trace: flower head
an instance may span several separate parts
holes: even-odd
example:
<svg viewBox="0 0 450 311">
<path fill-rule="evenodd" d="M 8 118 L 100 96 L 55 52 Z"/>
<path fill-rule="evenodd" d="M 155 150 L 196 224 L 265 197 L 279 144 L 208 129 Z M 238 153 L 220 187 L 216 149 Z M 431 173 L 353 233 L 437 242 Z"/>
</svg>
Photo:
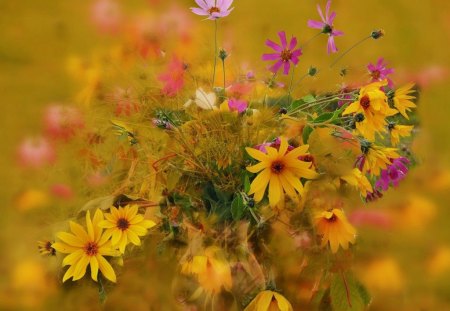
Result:
<svg viewBox="0 0 450 311">
<path fill-rule="evenodd" d="M 283 66 L 283 72 L 286 76 L 289 72 L 291 64 L 298 65 L 299 58 L 302 54 L 302 49 L 295 49 L 297 45 L 297 41 L 296 37 L 292 37 L 288 46 L 286 35 L 284 31 L 278 33 L 281 42 L 281 46 L 274 42 L 270 40 L 266 40 L 266 45 L 276 51 L 274 52 L 276 53 L 264 54 L 263 53 L 262 60 L 267 61 L 277 61 L 268 69 L 274 73 L 277 73 L 279 69 Z"/>
<path fill-rule="evenodd" d="M 408 171 L 407 165 L 409 164 L 409 160 L 404 157 L 398 157 L 400 158 L 393 159 L 391 164 L 385 169 L 381 171 L 380 177 L 375 184 L 375 188 L 380 189 L 387 191 L 390 185 L 397 186 L 400 181 L 405 178 Z"/>
<path fill-rule="evenodd" d="M 184 105 L 184 107 L 188 107 L 193 103 L 194 103 L 199 107 L 205 110 L 212 110 L 217 109 L 216 102 L 217 98 L 215 93 L 213 92 L 206 93 L 202 88 L 198 88 L 196 91 L 196 95 L 195 99 L 191 99 L 187 101 Z"/>
<path fill-rule="evenodd" d="M 195 0 L 195 1 L 199 7 L 191 8 L 191 11 L 195 14 L 202 16 L 207 16 L 207 19 L 211 20 L 215 20 L 224 17 L 228 16 L 234 8 L 230 8 L 234 0 Z"/>
<path fill-rule="evenodd" d="M 293 308 L 289 301 L 285 297 L 278 293 L 270 290 L 265 290 L 257 294 L 257 295 L 243 311 L 292 311 Z"/>
<path fill-rule="evenodd" d="M 363 154 L 356 159 L 356 165 L 363 174 L 368 173 L 375 176 L 379 176 L 381 171 L 387 168 L 392 162 L 392 160 L 400 157 L 398 153 L 396 148 L 387 148 L 375 145 L 370 142 L 366 140 L 361 140 L 361 150 Z"/>
<path fill-rule="evenodd" d="M 299 178 L 315 179 L 319 175 L 313 170 L 310 169 L 311 163 L 299 160 L 299 156 L 307 154 L 308 145 L 303 145 L 288 152 L 288 144 L 286 138 L 281 138 L 280 146 L 278 150 L 269 146 L 265 147 L 267 154 L 264 153 L 257 149 L 251 148 L 246 148 L 247 153 L 252 157 L 261 162 L 246 169 L 253 173 L 259 173 L 251 184 L 249 194 L 254 194 L 254 198 L 256 202 L 261 201 L 265 193 L 267 186 L 269 186 L 269 202 L 271 206 L 275 206 L 279 203 L 283 201 L 285 192 L 292 198 L 296 198 L 298 193 L 303 195 L 303 186 Z"/>
<path fill-rule="evenodd" d="M 360 170 L 357 168 L 353 168 L 353 169 L 350 174 L 345 175 L 340 177 L 340 178 L 352 186 L 353 186 L 359 189 L 362 196 L 366 197 L 368 192 L 372 192 L 373 191 L 371 183 L 369 181 L 366 176 L 362 174 Z"/>
<path fill-rule="evenodd" d="M 81 279 L 85 274 L 89 264 L 93 281 L 97 281 L 99 269 L 104 277 L 113 282 L 116 282 L 116 275 L 111 265 L 103 256 L 119 256 L 119 254 L 112 246 L 108 235 L 103 234 L 103 229 L 97 225 L 103 220 L 103 213 L 98 208 L 95 212 L 93 219 L 91 219 L 89 210 L 86 214 L 86 223 L 87 231 L 80 225 L 71 221 L 69 223 L 72 233 L 60 232 L 56 235 L 61 242 L 52 243 L 52 246 L 56 251 L 67 254 L 63 261 L 63 266 L 70 265 L 63 278 L 63 283 L 70 278 L 74 281 Z"/>
<path fill-rule="evenodd" d="M 41 255 L 54 256 L 56 255 L 56 251 L 52 246 L 53 242 L 51 241 L 45 240 L 47 241 L 38 241 L 38 249 Z"/>
<path fill-rule="evenodd" d="M 406 113 L 417 106 L 410 100 L 415 99 L 415 96 L 410 95 L 416 91 L 412 88 L 414 87 L 414 83 L 410 83 L 400 88 L 395 91 L 392 99 L 395 107 L 406 119 L 410 119 Z"/>
<path fill-rule="evenodd" d="M 329 243 L 332 252 L 336 253 L 340 245 L 344 249 L 348 249 L 349 243 L 353 244 L 355 242 L 356 232 L 355 228 L 349 223 L 346 217 L 341 209 L 333 209 L 330 211 L 324 211 L 317 214 L 314 218 L 314 223 L 317 231 L 322 237 L 322 247 Z"/>
<path fill-rule="evenodd" d="M 317 9 L 322 21 L 308 20 L 308 27 L 316 29 L 321 29 L 323 34 L 328 34 L 329 38 L 328 39 L 327 49 L 329 54 L 337 52 L 338 50 L 335 44 L 334 37 L 338 36 L 342 36 L 344 33 L 338 30 L 335 30 L 333 25 L 336 15 L 335 11 L 329 14 L 331 4 L 331 0 L 328 0 L 326 6 L 325 13 L 324 17 L 322 10 L 318 4 Z"/>
<path fill-rule="evenodd" d="M 158 80 L 164 83 L 162 91 L 163 94 L 171 97 L 176 95 L 183 88 L 184 84 L 184 80 L 185 64 L 180 60 L 176 57 L 173 57 L 171 61 L 168 65 L 167 70 L 158 76 Z"/>
<path fill-rule="evenodd" d="M 400 138 L 402 137 L 406 137 L 411 135 L 411 131 L 413 130 L 414 126 L 400 125 L 398 125 L 392 122 L 388 124 L 388 128 L 391 136 L 391 142 L 392 146 L 396 146 L 400 142 Z"/>
<path fill-rule="evenodd" d="M 388 86 L 392 88 L 393 84 L 392 80 L 388 78 L 388 75 L 392 74 L 395 70 L 391 68 L 387 68 L 387 63 L 384 62 L 384 58 L 380 57 L 377 62 L 376 64 L 369 63 L 367 67 L 368 70 L 371 77 L 371 82 L 373 82 L 382 81 L 386 79 L 388 82 Z"/>
<path fill-rule="evenodd" d="M 126 205 L 128 206 L 116 208 L 113 205 L 110 209 L 110 213 L 105 215 L 106 220 L 104 220 L 99 223 L 99 227 L 106 228 L 105 235 L 111 238 L 111 244 L 114 246 L 118 246 L 121 253 L 124 253 L 126 245 L 130 242 L 135 245 L 139 245 L 141 244 L 139 236 L 144 236 L 147 232 L 148 229 L 156 225 L 153 221 L 145 220 L 143 216 L 138 213 L 138 205 Z"/>
</svg>

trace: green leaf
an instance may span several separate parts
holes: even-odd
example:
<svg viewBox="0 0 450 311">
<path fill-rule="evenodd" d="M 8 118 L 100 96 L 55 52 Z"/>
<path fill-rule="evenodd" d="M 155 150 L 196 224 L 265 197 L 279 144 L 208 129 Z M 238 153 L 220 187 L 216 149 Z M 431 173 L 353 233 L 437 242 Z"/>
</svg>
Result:
<svg viewBox="0 0 450 311">
<path fill-rule="evenodd" d="M 308 94 L 300 99 L 298 99 L 292 102 L 290 106 L 290 111 L 294 110 L 306 104 L 317 101 L 316 100 L 316 99 L 312 94 Z"/>
<path fill-rule="evenodd" d="M 246 174 L 244 176 L 244 192 L 247 193 L 249 192 L 250 188 L 250 183 L 249 176 L 250 175 Z"/>
<path fill-rule="evenodd" d="M 325 112 L 327 113 L 324 113 L 313 120 L 313 123 L 322 123 L 329 120 L 333 118 L 334 114 L 335 113 L 329 112 Z"/>
<path fill-rule="evenodd" d="M 310 134 L 313 132 L 313 128 L 309 126 L 305 126 L 303 130 L 303 132 L 302 136 L 304 144 L 307 144 L 309 139 Z"/>
<path fill-rule="evenodd" d="M 242 196 L 238 193 L 237 193 L 234 198 L 231 205 L 231 213 L 234 221 L 235 220 L 236 221 L 241 219 L 244 213 L 245 206 L 243 200 Z"/>
<path fill-rule="evenodd" d="M 351 274 L 347 273 L 340 274 L 335 274 L 331 281 L 330 292 L 331 304 L 334 311 L 364 311 L 370 301 L 370 297 L 365 289 Z"/>
<path fill-rule="evenodd" d="M 106 291 L 102 280 L 102 276 L 100 273 L 98 276 L 98 289 L 99 299 L 101 304 L 104 304 L 107 298 L 107 296 Z"/>
</svg>

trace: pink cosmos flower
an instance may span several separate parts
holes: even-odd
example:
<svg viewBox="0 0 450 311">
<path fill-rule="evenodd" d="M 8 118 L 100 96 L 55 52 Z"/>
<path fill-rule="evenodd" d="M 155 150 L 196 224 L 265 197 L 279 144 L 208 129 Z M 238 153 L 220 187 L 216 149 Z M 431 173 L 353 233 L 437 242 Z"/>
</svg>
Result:
<svg viewBox="0 0 450 311">
<path fill-rule="evenodd" d="M 382 81 L 386 79 L 388 82 L 388 86 L 392 88 L 393 84 L 392 80 L 388 78 L 388 75 L 393 73 L 395 69 L 389 68 L 387 68 L 387 63 L 384 62 L 384 58 L 380 57 L 375 65 L 371 63 L 368 64 L 367 68 L 371 77 L 371 82 L 373 82 Z"/>
<path fill-rule="evenodd" d="M 244 112 L 247 109 L 248 105 L 247 101 L 243 100 L 235 99 L 229 99 L 228 102 L 229 109 L 232 111 L 237 111 L 240 113 Z"/>
<path fill-rule="evenodd" d="M 301 49 L 295 49 L 297 45 L 297 41 L 296 37 L 292 37 L 288 46 L 285 32 L 283 31 L 278 33 L 281 42 L 281 46 L 270 40 L 266 40 L 266 45 L 276 51 L 276 53 L 264 54 L 263 53 L 262 60 L 267 61 L 272 61 L 276 60 L 276 63 L 268 69 L 274 73 L 277 73 L 279 69 L 283 66 L 283 72 L 286 76 L 289 73 L 291 64 L 297 65 L 299 61 L 299 56 L 303 55 Z"/>
<path fill-rule="evenodd" d="M 47 135 L 54 139 L 58 139 L 62 140 L 67 141 L 73 137 L 76 133 L 76 132 L 84 127 L 84 122 L 83 117 L 81 113 L 77 108 L 63 105 L 56 104 L 49 106 L 45 111 L 44 116 L 44 120 L 45 131 Z"/>
<path fill-rule="evenodd" d="M 195 1 L 199 7 L 191 8 L 191 11 L 195 14 L 202 16 L 208 16 L 207 19 L 211 20 L 215 20 L 224 17 L 228 16 L 234 8 L 229 9 L 233 2 L 233 0 L 195 0 Z"/>
<path fill-rule="evenodd" d="M 163 94 L 170 97 L 174 96 L 183 88 L 184 84 L 184 77 L 185 67 L 184 63 L 177 58 L 178 57 L 173 57 L 170 63 L 169 63 L 166 71 L 158 76 L 158 80 L 164 83 L 162 91 Z"/>
<path fill-rule="evenodd" d="M 343 35 L 344 33 L 341 31 L 335 30 L 333 27 L 334 20 L 336 16 L 336 12 L 329 13 L 331 4 L 331 0 L 328 0 L 326 6 L 325 18 L 319 5 L 317 5 L 317 9 L 322 21 L 308 20 L 308 27 L 316 29 L 321 29 L 323 34 L 329 34 L 328 42 L 327 46 L 328 54 L 337 52 L 338 50 L 335 44 L 334 37 Z"/>
<path fill-rule="evenodd" d="M 53 146 L 48 140 L 43 137 L 38 137 L 34 138 L 28 138 L 23 141 L 18 148 L 18 154 L 17 152 L 18 160 L 20 165 L 26 168 L 41 168 L 44 166 L 55 163 L 56 158 L 56 154 L 55 150 Z"/>
<path fill-rule="evenodd" d="M 112 34 L 116 33 L 120 28 L 122 20 L 122 12 L 118 2 L 114 0 L 98 0 L 92 3 L 91 10 L 91 19 L 94 24 L 100 32 Z"/>
</svg>

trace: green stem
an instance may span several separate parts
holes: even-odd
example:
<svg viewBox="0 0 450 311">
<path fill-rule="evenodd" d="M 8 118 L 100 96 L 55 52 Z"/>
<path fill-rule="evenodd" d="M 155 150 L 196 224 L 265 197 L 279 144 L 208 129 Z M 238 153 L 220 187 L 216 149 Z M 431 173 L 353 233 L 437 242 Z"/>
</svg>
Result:
<svg viewBox="0 0 450 311">
<path fill-rule="evenodd" d="M 302 49 L 306 47 L 312 40 L 319 36 L 324 32 L 321 31 L 309 39 L 299 47 L 303 48 Z"/>
<path fill-rule="evenodd" d="M 371 34 L 370 36 L 366 37 L 352 45 L 351 47 L 344 52 L 338 57 L 330 64 L 330 68 L 331 68 L 341 59 L 352 50 L 361 44 L 368 39 L 372 38 Z"/>
<path fill-rule="evenodd" d="M 214 89 L 215 77 L 216 73 L 217 57 L 217 30 L 218 26 L 217 23 L 217 19 L 214 20 L 215 25 L 214 28 L 215 28 L 214 33 L 214 43 L 215 47 L 214 52 L 214 67 L 212 81 L 212 86 Z"/>
<path fill-rule="evenodd" d="M 222 59 L 223 75 L 223 86 L 225 92 L 226 84 L 226 79 L 225 64 L 225 59 Z"/>
</svg>

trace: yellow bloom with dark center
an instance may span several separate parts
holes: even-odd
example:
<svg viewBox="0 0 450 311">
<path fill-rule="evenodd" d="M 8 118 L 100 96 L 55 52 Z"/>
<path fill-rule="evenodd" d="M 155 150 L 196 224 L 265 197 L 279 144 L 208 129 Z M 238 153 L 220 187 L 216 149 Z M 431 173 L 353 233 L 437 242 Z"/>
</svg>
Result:
<svg viewBox="0 0 450 311">
<path fill-rule="evenodd" d="M 364 153 L 363 158 L 363 164 L 361 170 L 363 174 L 369 173 L 375 176 L 379 176 L 382 170 L 386 169 L 392 162 L 392 160 L 401 156 L 397 152 L 397 148 L 388 148 L 371 144 Z"/>
<path fill-rule="evenodd" d="M 282 295 L 278 293 L 268 290 L 266 290 L 259 293 L 250 303 L 243 311 L 292 311 L 293 308 L 289 301 Z"/>
<path fill-rule="evenodd" d="M 375 140 L 375 133 L 386 132 L 386 117 L 394 115 L 398 113 L 398 111 L 389 107 L 388 103 L 388 99 L 385 93 L 380 88 L 387 85 L 387 81 L 385 79 L 384 81 L 372 83 L 360 89 L 360 93 L 358 99 L 347 107 L 341 115 L 356 114 L 362 114 L 364 117 L 362 121 L 355 122 L 356 129 L 365 137 L 371 140 Z"/>
<path fill-rule="evenodd" d="M 397 146 L 400 141 L 401 136 L 402 137 L 407 137 L 411 135 L 411 131 L 413 130 L 414 126 L 398 125 L 394 124 L 390 124 L 388 127 L 390 132 L 392 146 Z"/>
<path fill-rule="evenodd" d="M 103 229 L 97 225 L 103 220 L 103 213 L 97 208 L 92 221 L 89 210 L 86 214 L 86 223 L 87 231 L 80 225 L 71 221 L 69 223 L 72 233 L 60 232 L 56 236 L 63 242 L 57 242 L 52 244 L 53 248 L 62 253 L 69 254 L 63 260 L 63 266 L 70 265 L 63 278 L 63 282 L 70 278 L 74 281 L 81 279 L 85 275 L 88 264 L 90 266 L 91 276 L 94 281 L 97 281 L 99 269 L 104 277 L 113 282 L 116 282 L 116 275 L 111 265 L 103 256 L 119 256 L 120 254 L 112 246 L 108 236 L 103 233 Z"/>
<path fill-rule="evenodd" d="M 296 148 L 288 152 L 288 144 L 286 139 L 282 136 L 279 150 L 272 147 L 265 147 L 267 154 L 253 148 L 246 148 L 247 153 L 252 157 L 261 162 L 246 169 L 253 173 L 259 173 L 251 184 L 249 194 L 254 194 L 254 198 L 256 202 L 261 201 L 265 193 L 267 186 L 269 186 L 269 202 L 272 207 L 283 201 L 285 192 L 292 198 L 297 197 L 297 191 L 301 196 L 303 193 L 303 186 L 299 178 L 313 179 L 319 177 L 315 171 L 310 169 L 311 163 L 299 160 L 299 156 L 307 154 L 308 145 L 304 145 Z"/>
<path fill-rule="evenodd" d="M 118 246 L 121 253 L 125 252 L 126 245 L 131 242 L 133 244 L 139 246 L 141 242 L 139 237 L 147 234 L 147 229 L 154 227 L 156 225 L 154 221 L 144 219 L 143 215 L 138 214 L 138 205 L 129 205 L 117 208 L 113 206 L 109 209 L 111 213 L 105 215 L 105 219 L 98 224 L 102 228 L 106 228 L 105 235 L 111 238 L 111 242 L 113 246 Z"/>
<path fill-rule="evenodd" d="M 393 103 L 394 105 L 403 116 L 407 119 L 409 119 L 408 115 L 407 114 L 411 109 L 416 107 L 416 105 L 410 100 L 415 99 L 415 96 L 410 95 L 410 94 L 415 92 L 415 90 L 411 88 L 415 87 L 414 86 L 414 83 L 410 83 L 400 88 L 395 91 L 393 99 Z"/>
<path fill-rule="evenodd" d="M 38 248 L 41 255 L 55 256 L 56 255 L 56 251 L 52 246 L 53 242 L 51 241 L 45 240 L 47 241 L 38 241 Z"/>
<path fill-rule="evenodd" d="M 219 293 L 223 287 L 226 290 L 231 290 L 232 284 L 231 268 L 229 262 L 227 261 L 223 252 L 220 248 L 212 246 L 205 249 L 204 254 L 194 256 L 182 264 L 181 271 L 184 274 L 192 274 L 196 276 L 200 285 L 206 292 L 214 294 Z"/>
<path fill-rule="evenodd" d="M 321 245 L 323 247 L 329 244 L 332 252 L 336 253 L 340 245 L 344 249 L 348 249 L 350 243 L 353 244 L 355 243 L 356 233 L 356 229 L 349 223 L 342 210 L 338 209 L 333 209 L 330 211 L 324 211 L 317 214 L 314 218 L 314 222 L 316 229 L 317 233 L 322 236 L 322 240 Z"/>
<path fill-rule="evenodd" d="M 362 196 L 366 197 L 368 192 L 373 192 L 373 189 L 371 184 L 365 175 L 364 176 L 358 168 L 354 168 L 351 172 L 351 173 L 340 177 L 340 179 L 345 181 L 346 182 L 350 185 L 355 187 L 359 189 Z"/>
</svg>

